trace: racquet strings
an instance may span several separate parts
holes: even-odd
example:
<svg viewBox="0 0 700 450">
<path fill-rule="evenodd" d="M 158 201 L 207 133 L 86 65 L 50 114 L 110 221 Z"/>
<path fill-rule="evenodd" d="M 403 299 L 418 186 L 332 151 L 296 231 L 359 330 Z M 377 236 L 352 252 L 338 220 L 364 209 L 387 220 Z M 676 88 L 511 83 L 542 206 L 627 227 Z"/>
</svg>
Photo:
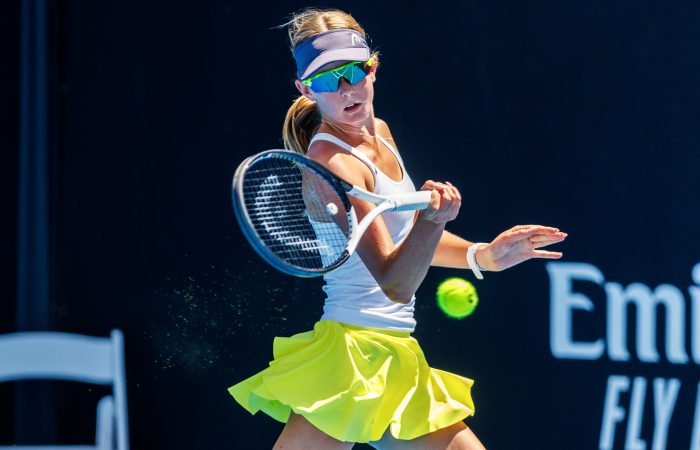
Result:
<svg viewBox="0 0 700 450">
<path fill-rule="evenodd" d="M 349 213 L 336 188 L 311 168 L 280 157 L 267 157 L 255 161 L 247 169 L 242 182 L 244 202 L 251 226 L 263 245 L 284 264 L 312 272 L 322 271 L 335 265 L 346 256 L 345 251 L 351 231 L 351 222 Z"/>
</svg>

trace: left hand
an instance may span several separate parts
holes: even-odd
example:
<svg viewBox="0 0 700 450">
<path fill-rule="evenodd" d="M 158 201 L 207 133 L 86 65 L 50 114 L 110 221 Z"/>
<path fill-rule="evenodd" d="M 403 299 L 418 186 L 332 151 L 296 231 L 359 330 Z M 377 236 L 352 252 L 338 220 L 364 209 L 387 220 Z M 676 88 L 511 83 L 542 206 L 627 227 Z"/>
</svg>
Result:
<svg viewBox="0 0 700 450">
<path fill-rule="evenodd" d="M 475 255 L 478 265 L 489 271 L 501 271 L 533 258 L 557 259 L 562 257 L 563 253 L 535 249 L 562 241 L 569 235 L 555 228 L 538 225 L 518 225 L 498 235 L 489 245 L 479 248 Z"/>
</svg>

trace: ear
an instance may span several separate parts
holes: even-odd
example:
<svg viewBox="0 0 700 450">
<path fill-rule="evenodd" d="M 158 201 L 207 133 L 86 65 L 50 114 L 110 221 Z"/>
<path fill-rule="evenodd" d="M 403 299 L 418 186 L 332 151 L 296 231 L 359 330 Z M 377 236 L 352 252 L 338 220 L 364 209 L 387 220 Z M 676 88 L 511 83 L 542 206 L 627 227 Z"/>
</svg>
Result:
<svg viewBox="0 0 700 450">
<path fill-rule="evenodd" d="M 376 55 L 372 55 L 373 62 L 369 68 L 369 74 L 374 82 L 375 80 L 376 82 L 376 73 L 378 69 L 379 63 L 378 56 Z"/>
<path fill-rule="evenodd" d="M 311 91 L 309 87 L 301 83 L 299 79 L 295 80 L 295 85 L 299 92 L 303 95 L 310 100 L 316 102 L 313 91 Z"/>
</svg>

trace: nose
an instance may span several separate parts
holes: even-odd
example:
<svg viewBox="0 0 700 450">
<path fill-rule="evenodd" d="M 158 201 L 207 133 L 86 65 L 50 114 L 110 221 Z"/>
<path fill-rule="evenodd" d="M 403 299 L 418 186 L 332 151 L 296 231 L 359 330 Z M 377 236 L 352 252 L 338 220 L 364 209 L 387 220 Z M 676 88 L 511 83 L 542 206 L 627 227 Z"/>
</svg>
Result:
<svg viewBox="0 0 700 450">
<path fill-rule="evenodd" d="M 346 78 L 342 77 L 339 79 L 338 90 L 342 93 L 340 94 L 345 94 L 350 93 L 354 90 L 353 85 L 350 84 Z"/>
</svg>

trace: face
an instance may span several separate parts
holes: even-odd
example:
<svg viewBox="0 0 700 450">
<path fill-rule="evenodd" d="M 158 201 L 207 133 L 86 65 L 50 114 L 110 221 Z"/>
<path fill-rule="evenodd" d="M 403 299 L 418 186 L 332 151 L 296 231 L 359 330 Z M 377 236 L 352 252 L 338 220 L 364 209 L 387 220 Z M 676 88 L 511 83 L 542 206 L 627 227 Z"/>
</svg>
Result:
<svg viewBox="0 0 700 450">
<path fill-rule="evenodd" d="M 366 77 L 353 86 L 344 78 L 339 79 L 338 90 L 334 92 L 315 92 L 309 87 L 296 80 L 295 84 L 298 90 L 305 96 L 316 103 L 323 117 L 328 121 L 358 126 L 366 124 L 374 118 L 373 107 L 373 84 L 375 80 L 376 64 L 371 67 Z M 343 62 L 336 65 L 343 66 Z"/>
</svg>

